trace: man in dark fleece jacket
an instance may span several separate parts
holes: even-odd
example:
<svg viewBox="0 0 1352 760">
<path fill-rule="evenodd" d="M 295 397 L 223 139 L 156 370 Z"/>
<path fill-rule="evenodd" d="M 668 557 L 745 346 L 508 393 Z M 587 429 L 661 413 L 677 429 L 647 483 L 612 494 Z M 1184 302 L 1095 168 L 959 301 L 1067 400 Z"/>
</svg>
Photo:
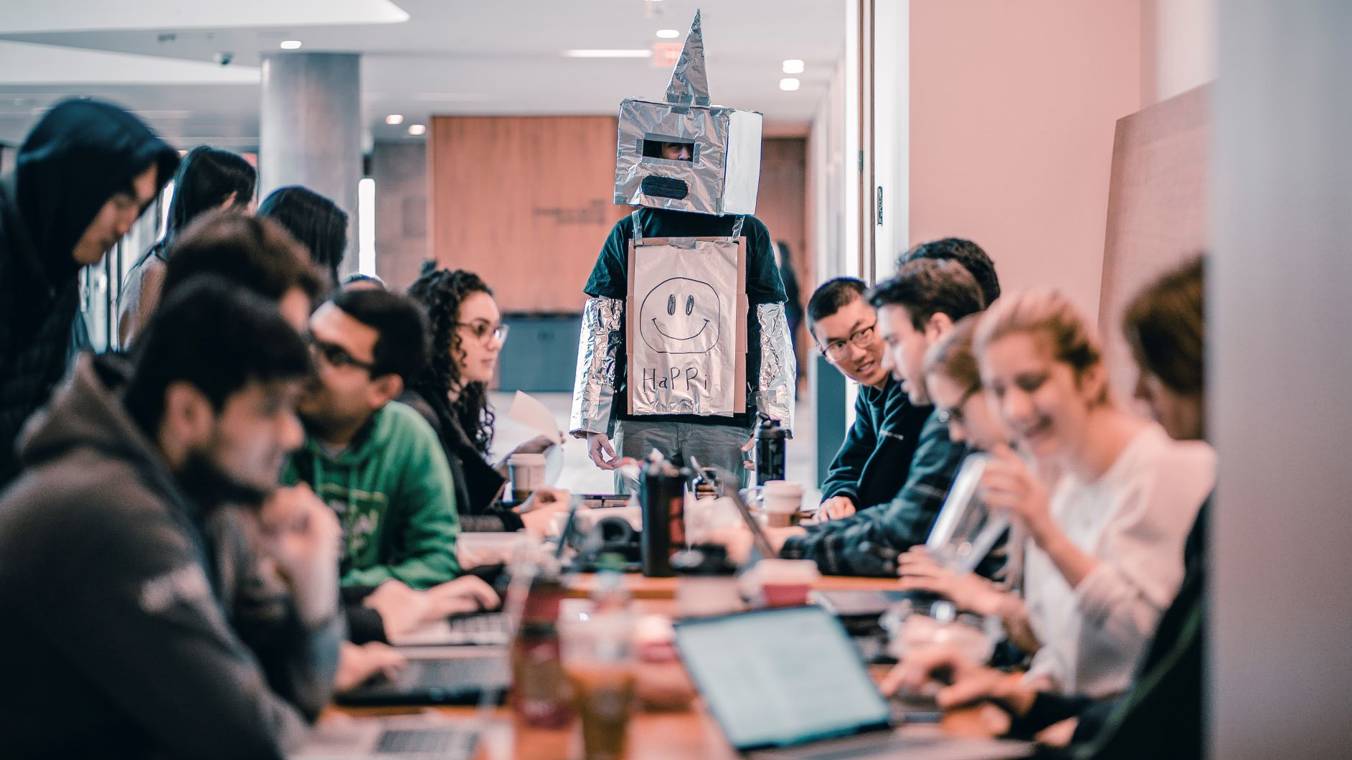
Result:
<svg viewBox="0 0 1352 760">
<path fill-rule="evenodd" d="M 895 498 L 884 507 L 872 509 L 806 529 L 794 528 L 771 531 L 772 543 L 778 543 L 780 557 L 814 559 L 824 574 L 895 576 L 897 555 L 926 540 L 968 449 L 950 440 L 946 424 L 931 412 L 922 430 L 907 480 Z M 879 284 L 870 295 L 870 303 L 878 309 L 879 323 L 886 348 L 885 364 L 915 405 L 929 404 L 924 384 L 923 358 L 929 346 L 949 333 L 957 321 L 984 308 L 982 293 L 973 275 L 957 262 L 942 260 L 917 260 L 902 267 L 897 277 Z"/>
<path fill-rule="evenodd" d="M 113 105 L 93 100 L 70 100 L 54 106 L 32 129 L 18 151 L 14 173 L 0 180 L 0 488 L 14 477 L 17 470 L 16 443 L 23 422 L 48 399 L 66 369 L 79 299 L 77 273 L 81 267 L 96 263 L 130 228 L 171 177 L 178 163 L 178 153 L 133 115 Z"/>
<path fill-rule="evenodd" d="M 22 454 L 27 469 L 0 497 L 0 608 L 5 610 L 0 647 L 10 654 L 0 708 L 5 757 L 107 757 L 282 758 L 329 698 L 343 629 L 337 603 L 337 523 L 327 508 L 304 489 L 276 490 L 282 458 L 303 439 L 293 407 L 308 366 L 307 348 L 271 304 L 210 280 L 190 283 L 169 298 L 141 340 L 130 378 L 117 358 L 81 356 L 70 383 L 28 427 Z M 253 512 L 266 553 L 290 585 L 289 635 L 286 646 L 252 653 L 227 621 L 202 527 L 215 504 L 264 505 Z"/>
<path fill-rule="evenodd" d="M 922 428 L 933 407 L 913 404 L 884 365 L 884 345 L 879 334 L 877 311 L 865 300 L 866 284 L 856 278 L 841 277 L 827 281 L 814 292 L 808 304 L 810 331 L 818 349 L 843 375 L 859 384 L 854 421 L 823 482 L 818 520 L 840 519 L 865 508 L 886 503 L 896 496 L 907 479 Z"/>
</svg>

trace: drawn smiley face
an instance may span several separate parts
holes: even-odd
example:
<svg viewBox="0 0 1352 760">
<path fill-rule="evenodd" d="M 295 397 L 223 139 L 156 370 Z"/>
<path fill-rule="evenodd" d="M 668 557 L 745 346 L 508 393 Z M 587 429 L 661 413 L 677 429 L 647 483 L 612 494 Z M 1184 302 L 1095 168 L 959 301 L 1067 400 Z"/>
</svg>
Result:
<svg viewBox="0 0 1352 760">
<path fill-rule="evenodd" d="M 721 320 L 721 307 L 717 293 L 711 285 L 705 282 L 685 277 L 673 277 L 659 283 L 642 300 L 640 308 L 640 334 L 645 343 L 656 352 L 671 354 L 693 354 L 706 353 L 718 343 Z"/>
</svg>

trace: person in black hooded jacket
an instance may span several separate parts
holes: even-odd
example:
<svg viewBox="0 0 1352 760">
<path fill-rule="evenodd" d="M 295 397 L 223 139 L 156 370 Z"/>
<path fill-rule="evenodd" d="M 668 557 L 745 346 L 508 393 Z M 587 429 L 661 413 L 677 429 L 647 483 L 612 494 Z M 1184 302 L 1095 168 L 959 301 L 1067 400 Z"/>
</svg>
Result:
<svg viewBox="0 0 1352 760">
<path fill-rule="evenodd" d="M 48 397 L 66 370 L 69 346 L 79 299 L 77 272 L 81 267 L 98 263 L 108 249 L 126 234 L 174 172 L 179 160 L 177 152 L 135 116 L 116 106 L 93 100 L 67 100 L 53 107 L 30 132 L 18 150 L 14 173 L 0 181 L 0 486 L 10 481 L 19 468 L 14 444 L 24 422 Z"/>
</svg>

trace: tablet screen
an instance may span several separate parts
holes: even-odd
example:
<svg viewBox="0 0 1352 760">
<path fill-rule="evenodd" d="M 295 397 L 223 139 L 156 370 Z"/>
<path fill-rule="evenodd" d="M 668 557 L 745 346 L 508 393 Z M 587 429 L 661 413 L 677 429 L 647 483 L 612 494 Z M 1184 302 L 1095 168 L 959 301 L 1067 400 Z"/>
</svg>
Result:
<svg viewBox="0 0 1352 760">
<path fill-rule="evenodd" d="M 731 744 L 739 750 L 794 744 L 831 736 L 852 734 L 887 724 L 890 712 L 843 628 L 835 618 L 817 607 L 796 607 L 752 612 L 725 617 L 684 621 L 677 624 L 677 642 L 684 664 Z"/>
</svg>

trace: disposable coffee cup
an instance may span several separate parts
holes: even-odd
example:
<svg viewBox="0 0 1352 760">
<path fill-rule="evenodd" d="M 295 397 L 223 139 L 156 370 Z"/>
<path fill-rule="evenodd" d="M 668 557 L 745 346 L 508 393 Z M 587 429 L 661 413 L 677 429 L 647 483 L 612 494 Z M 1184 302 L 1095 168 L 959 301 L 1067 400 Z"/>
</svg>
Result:
<svg viewBox="0 0 1352 760">
<path fill-rule="evenodd" d="M 743 575 L 741 582 L 747 585 L 743 590 L 752 598 L 759 597 L 766 607 L 789 606 L 805 604 L 812 586 L 821 576 L 814 560 L 792 560 L 771 558 L 761 560 L 748 572 Z"/>
<path fill-rule="evenodd" d="M 790 481 L 774 480 L 765 483 L 762 488 L 763 507 L 766 518 L 766 524 L 771 527 L 786 527 L 795 523 L 801 509 L 803 494 L 802 484 Z"/>
<path fill-rule="evenodd" d="M 545 454 L 535 453 L 515 453 L 508 458 L 508 474 L 513 502 L 520 503 L 526 501 L 534 491 L 544 485 L 544 478 L 546 459 Z"/>
</svg>

